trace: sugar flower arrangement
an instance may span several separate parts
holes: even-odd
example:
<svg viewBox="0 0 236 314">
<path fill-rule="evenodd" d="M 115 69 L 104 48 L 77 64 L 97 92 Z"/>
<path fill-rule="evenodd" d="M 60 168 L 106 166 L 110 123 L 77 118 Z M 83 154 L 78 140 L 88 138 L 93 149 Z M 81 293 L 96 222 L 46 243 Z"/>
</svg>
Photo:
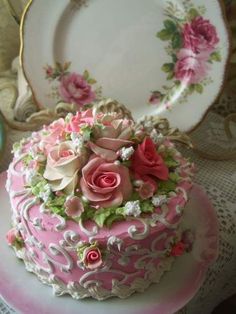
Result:
<svg viewBox="0 0 236 314">
<path fill-rule="evenodd" d="M 181 158 L 171 142 L 155 129 L 150 134 L 150 126 L 146 127 L 141 124 L 136 124 L 132 119 L 122 118 L 118 113 L 96 113 L 91 109 L 78 112 L 74 115 L 68 114 L 65 119 L 60 119 L 45 127 L 40 132 L 33 134 L 26 153 L 23 158 L 26 185 L 31 191 L 42 202 L 47 210 L 68 219 L 72 219 L 76 221 L 93 221 L 100 227 L 110 227 L 114 222 L 124 220 L 128 217 L 141 217 L 152 213 L 167 200 L 168 193 L 173 193 L 178 183 L 181 179 Z M 15 156 L 24 149 L 22 142 L 14 146 Z"/>
</svg>

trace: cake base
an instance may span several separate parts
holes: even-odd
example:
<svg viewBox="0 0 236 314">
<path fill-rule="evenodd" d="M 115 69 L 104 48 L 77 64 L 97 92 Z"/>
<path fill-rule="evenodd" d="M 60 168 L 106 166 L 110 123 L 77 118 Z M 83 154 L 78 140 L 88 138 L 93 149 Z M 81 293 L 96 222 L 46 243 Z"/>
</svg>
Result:
<svg viewBox="0 0 236 314">
<path fill-rule="evenodd" d="M 5 242 L 5 234 L 9 228 L 10 214 L 10 206 L 5 188 L 6 173 L 0 175 L 0 198 L 2 203 L 2 207 L 0 225 L 0 248 L 1 252 L 0 267 L 0 294 L 13 308 L 26 314 L 32 313 L 69 314 L 78 313 L 79 307 L 79 313 L 96 314 L 108 313 L 111 314 L 117 314 L 123 312 L 129 314 L 137 314 L 142 313 L 153 314 L 159 312 L 163 314 L 172 313 L 176 312 L 188 302 L 195 294 L 203 282 L 206 272 L 210 264 L 217 258 L 218 250 L 218 226 L 215 211 L 202 188 L 196 185 L 192 189 L 190 196 L 190 200 L 186 208 L 183 221 L 184 227 L 195 231 L 195 241 L 193 249 L 191 253 L 184 255 L 175 260 L 172 269 L 163 276 L 158 284 L 153 284 L 143 293 L 136 293 L 130 297 L 124 300 L 114 298 L 101 302 L 89 299 L 77 301 L 68 296 L 64 296 L 59 298 L 52 295 L 50 287 L 44 286 L 39 282 L 37 278 L 26 271 L 24 265 L 21 261 L 17 262 L 14 252 L 9 249 Z"/>
</svg>

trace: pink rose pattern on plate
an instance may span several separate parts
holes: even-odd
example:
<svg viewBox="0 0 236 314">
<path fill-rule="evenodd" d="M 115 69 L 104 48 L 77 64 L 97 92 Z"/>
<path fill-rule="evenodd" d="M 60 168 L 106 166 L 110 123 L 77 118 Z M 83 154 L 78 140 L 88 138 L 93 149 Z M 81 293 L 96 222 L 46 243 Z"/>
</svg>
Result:
<svg viewBox="0 0 236 314">
<path fill-rule="evenodd" d="M 167 80 L 173 81 L 173 84 L 169 86 L 163 86 L 163 91 L 157 90 L 153 91 L 149 99 L 149 104 L 165 104 L 166 109 L 171 109 L 172 96 L 178 92 L 180 95 L 177 102 L 186 102 L 188 96 L 195 92 L 200 94 L 203 93 L 204 87 L 213 80 L 208 74 L 213 62 L 221 62 L 221 56 L 218 48 L 219 40 L 215 26 L 209 20 L 204 18 L 205 8 L 202 6 L 197 8 L 189 1 L 183 2 L 181 8 L 169 1 L 164 14 L 169 17 L 164 22 L 164 28 L 157 33 L 157 37 L 163 41 L 168 41 L 169 43 L 166 49 L 167 53 L 171 56 L 172 62 L 163 64 L 162 69 L 167 75 Z M 183 6 L 186 13 L 183 16 Z"/>
<path fill-rule="evenodd" d="M 86 69 L 82 75 L 78 73 L 73 72 L 69 72 L 70 62 L 63 64 L 56 62 L 55 66 L 48 65 L 44 67 L 46 79 L 51 83 L 53 82 L 57 85 L 52 86 L 52 92 L 49 96 L 56 99 L 58 101 L 62 101 L 68 103 L 74 104 L 76 107 L 78 109 L 91 104 L 100 97 L 100 89 L 94 89 L 92 85 L 96 84 L 96 80 L 90 77 L 89 73 Z"/>
</svg>

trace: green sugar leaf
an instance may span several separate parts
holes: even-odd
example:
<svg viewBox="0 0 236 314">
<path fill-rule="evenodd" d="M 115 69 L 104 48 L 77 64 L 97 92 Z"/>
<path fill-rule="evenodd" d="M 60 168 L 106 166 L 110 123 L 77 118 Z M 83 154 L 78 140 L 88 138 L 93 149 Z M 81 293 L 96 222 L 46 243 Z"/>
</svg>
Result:
<svg viewBox="0 0 236 314">
<path fill-rule="evenodd" d="M 124 220 L 124 216 L 123 215 L 113 214 L 109 216 L 105 221 L 105 225 L 109 228 L 111 227 L 114 222 L 120 221 Z"/>
<path fill-rule="evenodd" d="M 161 181 L 159 184 L 158 189 L 158 193 L 163 194 L 165 194 L 170 192 L 175 191 L 176 185 L 176 183 L 170 180 L 166 181 Z"/>
<path fill-rule="evenodd" d="M 154 211 L 154 207 L 152 203 L 150 201 L 146 200 L 144 201 L 142 201 L 140 205 L 141 211 L 144 213 L 152 213 Z"/>
<path fill-rule="evenodd" d="M 168 156 L 164 157 L 164 161 L 166 166 L 169 168 L 174 168 L 178 166 L 179 164 L 180 163 L 171 156 L 172 155 L 166 155 Z"/>
<path fill-rule="evenodd" d="M 111 209 L 113 208 L 102 208 L 100 209 L 94 213 L 94 214 L 92 219 L 96 222 L 99 227 L 103 227 L 105 222 L 108 217 L 112 215 L 114 210 Z"/>
<path fill-rule="evenodd" d="M 178 183 L 181 178 L 178 174 L 174 172 L 170 172 L 169 175 L 170 180 L 174 182 L 174 183 Z"/>
</svg>

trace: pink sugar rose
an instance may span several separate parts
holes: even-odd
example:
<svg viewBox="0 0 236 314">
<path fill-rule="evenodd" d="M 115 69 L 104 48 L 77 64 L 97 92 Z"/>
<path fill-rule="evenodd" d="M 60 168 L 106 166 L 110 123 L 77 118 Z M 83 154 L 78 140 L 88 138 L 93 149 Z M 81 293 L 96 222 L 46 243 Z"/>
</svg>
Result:
<svg viewBox="0 0 236 314">
<path fill-rule="evenodd" d="M 208 56 L 208 55 L 203 52 L 198 54 L 195 54 L 192 50 L 183 48 L 184 49 L 181 49 L 177 55 L 178 60 L 175 66 L 175 78 L 180 81 L 190 85 L 190 84 L 194 84 L 198 83 L 203 79 L 206 77 L 209 66 L 207 62 Z"/>
<path fill-rule="evenodd" d="M 153 196 L 153 195 L 155 191 L 155 189 L 152 183 L 151 185 L 149 182 L 145 182 L 139 187 L 138 191 L 139 195 L 141 198 L 142 199 L 147 199 Z"/>
<path fill-rule="evenodd" d="M 131 158 L 132 162 L 131 167 L 134 173 L 135 178 L 147 182 L 153 186 L 154 191 L 158 188 L 155 179 L 166 180 L 168 179 L 169 171 L 162 158 L 158 153 L 155 145 L 151 138 L 146 137 L 142 143 L 138 145 L 138 146 Z"/>
<path fill-rule="evenodd" d="M 47 161 L 46 168 L 44 174 L 43 173 L 44 178 L 48 180 L 51 186 L 53 191 L 57 191 L 64 190 L 69 194 L 73 193 L 78 180 L 78 172 L 86 161 L 86 151 L 76 151 L 74 146 L 71 141 L 66 141 L 68 142 L 63 142 L 58 145 L 53 147 L 49 152 L 47 157 Z"/>
<path fill-rule="evenodd" d="M 184 25 L 183 32 L 183 36 L 184 48 L 190 49 L 191 50 L 196 53 L 198 53 L 202 51 L 207 52 L 208 52 L 208 55 L 214 50 L 219 40 L 215 26 L 212 25 L 209 20 L 203 19 L 203 17 L 199 16 L 193 19 L 191 23 L 187 23 Z"/>
<path fill-rule="evenodd" d="M 58 139 L 59 141 L 65 138 L 65 122 L 63 118 L 61 118 L 59 119 L 55 121 L 47 127 L 46 126 L 45 132 L 48 132 L 48 135 L 42 136 L 41 139 L 41 143 L 46 154 L 48 153 L 50 149 L 54 146 Z"/>
<path fill-rule="evenodd" d="M 94 247 L 89 247 L 84 250 L 83 255 L 83 261 L 87 269 L 93 270 L 101 266 L 103 262 L 102 260 L 102 256 L 100 251 L 97 247 L 93 246 Z"/>
<path fill-rule="evenodd" d="M 84 212 L 84 208 L 82 203 L 79 197 L 75 196 L 71 196 L 69 197 L 68 197 L 64 205 L 65 205 L 65 213 L 70 217 L 80 217 L 83 212 Z"/>
<path fill-rule="evenodd" d="M 91 103 L 95 98 L 96 97 L 94 92 L 92 91 L 91 87 L 84 78 L 84 77 L 78 74 L 74 73 L 71 73 L 67 75 L 62 77 L 60 82 L 59 91 L 60 95 L 65 102 L 76 104 L 80 106 Z"/>
<path fill-rule="evenodd" d="M 132 192 L 132 186 L 130 180 L 129 170 L 124 166 L 105 161 L 105 160 L 99 157 L 95 156 L 86 164 L 82 170 L 82 177 L 80 183 L 81 189 L 85 197 L 90 201 L 92 206 L 100 207 L 104 208 L 121 205 L 123 201 L 128 200 Z"/>
<path fill-rule="evenodd" d="M 132 134 L 132 130 L 133 122 L 132 120 L 125 119 L 121 119 L 115 114 L 111 114 L 107 115 L 101 115 L 99 123 L 103 125 L 102 127 L 98 126 L 94 126 L 94 131 L 95 143 L 90 141 L 89 145 L 90 149 L 97 155 L 109 161 L 113 161 L 117 159 L 118 155 L 117 154 L 120 148 L 125 146 L 129 146 L 134 143 L 129 140 Z"/>
<path fill-rule="evenodd" d="M 69 122 L 66 126 L 66 131 L 69 132 L 79 132 L 81 128 L 82 125 L 87 125 L 92 126 L 94 122 L 94 120 L 93 113 L 91 109 L 87 109 L 89 110 L 78 112 L 71 118 Z"/>
<path fill-rule="evenodd" d="M 17 238 L 19 235 L 15 228 L 10 229 L 7 233 L 6 238 L 8 245 L 12 246 L 17 239 Z"/>
</svg>

